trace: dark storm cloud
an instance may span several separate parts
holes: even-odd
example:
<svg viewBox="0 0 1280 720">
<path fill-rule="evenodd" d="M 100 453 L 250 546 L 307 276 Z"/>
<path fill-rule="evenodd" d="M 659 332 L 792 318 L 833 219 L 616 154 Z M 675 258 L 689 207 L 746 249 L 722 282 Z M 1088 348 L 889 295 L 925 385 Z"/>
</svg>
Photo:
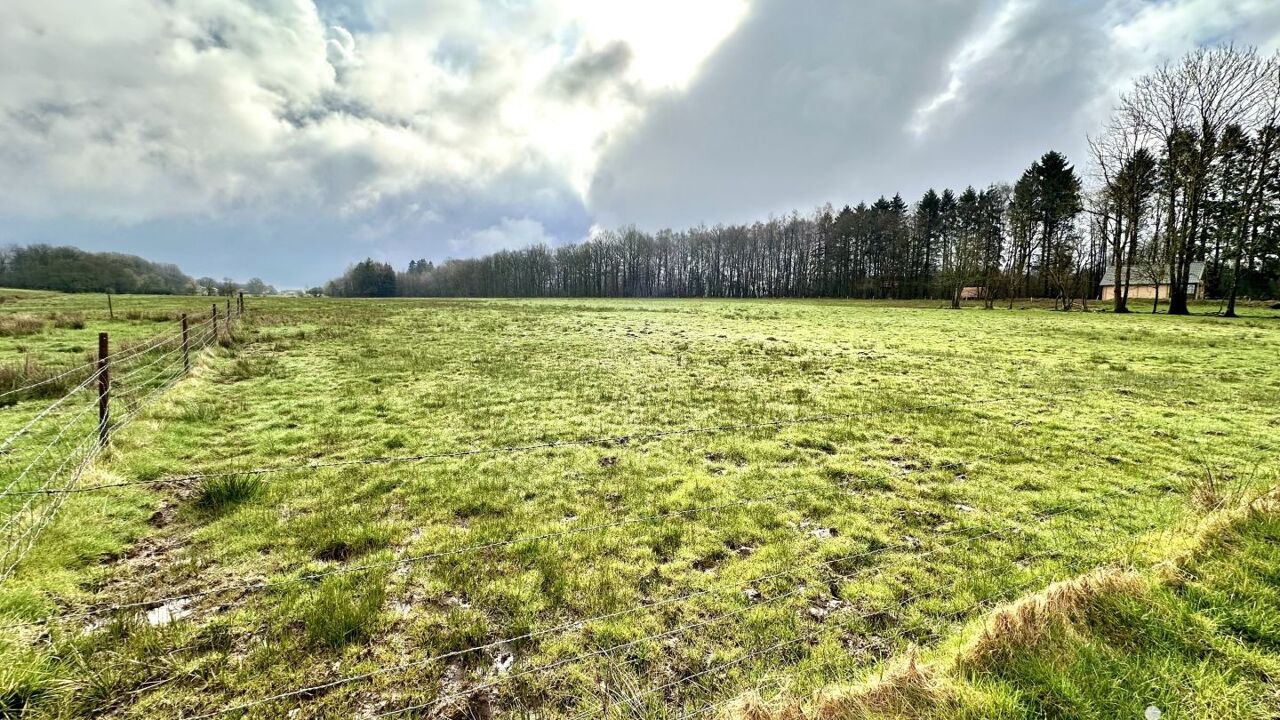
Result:
<svg viewBox="0 0 1280 720">
<path fill-rule="evenodd" d="M 596 95 L 604 86 L 619 81 L 631 61 L 632 53 L 630 48 L 625 42 L 617 41 L 598 50 L 585 52 L 574 58 L 559 71 L 550 78 L 551 87 L 566 97 L 573 98 Z"/>
<path fill-rule="evenodd" d="M 828 3 L 817 0 L 774 0 L 758 4 L 737 33 L 727 40 L 686 94 L 660 101 L 631 135 L 618 141 L 601 162 L 591 188 L 589 206 L 611 222 L 635 221 L 645 225 L 684 225 L 735 218 L 747 219 L 772 210 L 782 211 L 832 195 L 836 187 L 849 185 L 852 172 L 884 176 L 884 163 L 894 156 L 892 144 L 903 141 L 901 128 L 921 96 L 940 90 L 947 80 L 940 70 L 984 9 L 973 2 Z"/>
<path fill-rule="evenodd" d="M 1124 78 L 1147 69 L 1160 57 L 1179 54 L 1211 38 L 1244 37 L 1265 45 L 1276 34 L 1280 4 L 1231 3 L 1231 8 L 1196 2 L 1147 3 L 1038 0 L 978 3 L 966 2 L 827 3 L 816 0 L 769 0 L 759 3 L 742 27 L 720 49 L 686 93 L 660 102 L 606 153 L 591 184 L 588 205 L 604 223 L 637 222 L 648 228 L 749 220 L 829 202 L 840 205 L 900 192 L 910 201 L 929 187 L 959 187 L 1015 180 L 1020 170 L 1050 148 L 1063 151 L 1084 170 L 1086 133 L 1096 131 Z M 1114 28 L 1125 22 L 1134 23 L 1135 47 L 1115 47 Z"/>
</svg>

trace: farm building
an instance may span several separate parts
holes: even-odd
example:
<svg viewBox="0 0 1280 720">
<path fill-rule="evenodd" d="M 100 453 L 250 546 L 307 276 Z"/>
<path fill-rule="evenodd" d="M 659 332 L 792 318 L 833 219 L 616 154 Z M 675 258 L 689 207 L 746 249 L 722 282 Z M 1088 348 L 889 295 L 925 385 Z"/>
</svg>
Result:
<svg viewBox="0 0 1280 720">
<path fill-rule="evenodd" d="M 961 291 L 960 296 L 960 300 L 982 300 L 987 298 L 988 292 L 986 286 L 966 286 Z"/>
<path fill-rule="evenodd" d="M 1169 268 L 1143 265 L 1121 269 L 1120 282 L 1122 286 L 1127 273 L 1129 280 L 1129 299 L 1152 299 L 1158 297 L 1166 300 L 1170 295 Z M 1202 300 L 1205 296 L 1203 278 L 1205 262 L 1192 262 L 1190 266 L 1187 296 Z M 1110 301 L 1114 300 L 1116 289 L 1115 269 L 1112 265 L 1106 269 L 1100 284 L 1100 301 Z"/>
</svg>

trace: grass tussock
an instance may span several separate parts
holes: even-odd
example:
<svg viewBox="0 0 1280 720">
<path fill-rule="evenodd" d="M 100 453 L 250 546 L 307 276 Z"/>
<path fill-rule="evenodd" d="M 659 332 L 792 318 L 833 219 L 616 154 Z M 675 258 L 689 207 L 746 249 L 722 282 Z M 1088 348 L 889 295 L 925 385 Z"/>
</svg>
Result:
<svg viewBox="0 0 1280 720">
<path fill-rule="evenodd" d="M 59 329 L 81 330 L 86 327 L 86 321 L 83 313 L 73 312 L 66 313 L 56 313 L 51 317 L 53 327 Z"/>
<path fill-rule="evenodd" d="M 43 364 L 29 354 L 21 364 L 0 365 L 0 393 L 29 388 L 0 398 L 0 405 L 12 404 L 21 400 L 60 397 L 83 381 L 90 371 L 67 373 L 68 367 Z"/>
<path fill-rule="evenodd" d="M 230 363 L 222 367 L 218 373 L 217 378 L 219 382 L 231 384 L 245 381 L 260 377 L 270 376 L 276 368 L 276 361 L 268 357 L 257 357 L 245 354 L 239 354 Z"/>
<path fill-rule="evenodd" d="M 21 337 L 35 335 L 45 331 L 45 320 L 34 316 L 25 314 L 13 314 L 9 315 L 0 315 L 0 337 Z"/>
<path fill-rule="evenodd" d="M 1173 540 L 1167 547 L 1163 548 L 1164 557 L 1154 566 L 1162 581 L 1168 583 L 1181 583 L 1185 578 L 1187 568 L 1199 558 L 1238 536 L 1241 528 L 1260 518 L 1280 516 L 1280 488 L 1272 488 L 1266 491 L 1224 507 L 1220 505 L 1200 519 L 1191 531 Z M 1193 493 L 1191 502 L 1199 502 Z"/>
<path fill-rule="evenodd" d="M 381 573 L 369 572 L 350 575 L 329 576 L 302 597 L 293 614 L 303 625 L 307 639 L 315 647 L 338 648 L 369 636 L 375 628 L 386 598 L 385 578 Z"/>
<path fill-rule="evenodd" d="M 254 499 L 263 493 L 265 485 L 261 478 L 248 475 L 229 475 L 206 478 L 200 488 L 195 500 L 196 507 L 207 513 L 215 514 L 223 512 L 244 502 Z"/>
</svg>

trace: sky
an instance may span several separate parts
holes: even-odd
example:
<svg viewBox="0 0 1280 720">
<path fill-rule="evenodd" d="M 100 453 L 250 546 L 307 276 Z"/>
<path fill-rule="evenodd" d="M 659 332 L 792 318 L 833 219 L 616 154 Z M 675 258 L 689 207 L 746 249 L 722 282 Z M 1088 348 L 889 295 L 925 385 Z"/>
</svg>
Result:
<svg viewBox="0 0 1280 720">
<path fill-rule="evenodd" d="M 1103 124 L 1118 94 L 1138 75 L 1197 46 L 1228 42 L 1280 49 L 1280 1 L 1259 0 L 544 0 L 6 0 L 0 4 L 0 244 L 48 243 L 133 253 L 178 265 L 193 276 L 261 278 L 284 289 L 318 285 L 367 256 L 403 268 L 410 259 L 466 257 L 537 243 L 568 244 L 625 224 L 648 229 L 752 221 L 828 203 L 840 206 L 899 192 L 912 201 L 927 189 L 1011 181 L 1045 150 L 1059 149 L 1086 171 L 1086 135 Z"/>
</svg>

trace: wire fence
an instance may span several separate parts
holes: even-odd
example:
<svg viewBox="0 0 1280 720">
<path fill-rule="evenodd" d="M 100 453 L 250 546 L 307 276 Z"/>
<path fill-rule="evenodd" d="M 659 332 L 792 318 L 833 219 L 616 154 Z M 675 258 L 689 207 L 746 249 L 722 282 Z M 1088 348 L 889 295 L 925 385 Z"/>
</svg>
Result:
<svg viewBox="0 0 1280 720">
<path fill-rule="evenodd" d="M 24 393 L 79 372 L 86 375 L 71 389 L 34 413 L 0 442 L 0 552 L 0 582 L 12 574 L 54 520 L 67 498 L 76 492 L 92 464 L 109 446 L 111 434 L 122 428 L 186 374 L 199 353 L 217 342 L 222 334 L 229 335 L 243 310 L 237 303 L 237 313 L 218 316 L 215 309 L 208 318 L 192 323 L 183 313 L 178 330 L 110 352 L 109 335 L 100 332 L 98 360 L 68 370 L 56 376 L 8 391 L 3 395 L 21 398 Z"/>
<path fill-rule="evenodd" d="M 81 480 L 108 445 L 103 439 L 130 422 L 190 371 L 192 355 L 217 342 L 221 330 L 217 316 L 115 355 L 105 352 L 79 386 L 41 410 L 0 444 L 8 470 L 0 496 L 0 581 L 14 572 L 70 496 L 122 487 L 180 485 L 226 476 L 262 476 L 358 465 L 383 465 L 734 432 L 995 404 L 1048 401 L 1085 393 L 1080 389 L 780 419 L 397 456 L 346 458 L 238 469 L 215 469 L 175 477 L 84 485 Z M 865 562 L 878 555 L 899 554 L 912 562 L 973 549 L 979 543 L 1024 540 L 1027 526 L 1079 536 L 1090 530 L 1070 518 L 1084 507 L 1123 497 L 1131 489 L 1113 486 L 990 529 L 959 523 L 953 528 L 932 533 L 925 544 L 914 538 L 828 558 L 799 562 L 743 580 L 717 584 L 452 650 L 223 705 L 189 717 L 204 720 L 307 699 L 332 690 L 450 662 L 518 644 L 531 644 L 643 613 L 698 618 L 631 639 L 594 645 L 565 657 L 524 662 L 455 690 L 442 686 L 426 700 L 376 712 L 371 718 L 440 711 L 450 704 L 564 667 L 603 661 L 611 673 L 630 673 L 643 656 L 627 652 L 646 645 L 718 630 L 760 611 L 804 602 L 820 590 L 886 572 L 886 566 Z M 384 560 L 342 565 L 317 571 L 296 570 L 282 578 L 225 584 L 192 592 L 91 606 L 1 627 L 6 630 L 143 610 L 222 595 L 242 600 L 249 594 L 315 582 L 330 576 L 414 566 L 463 555 L 485 556 L 496 550 L 649 523 L 676 521 L 823 492 L 844 493 L 888 476 L 873 475 L 732 501 L 607 520 L 564 522 L 551 529 Z M 791 623 L 782 623 L 757 643 L 675 679 L 642 688 L 602 688 L 599 697 L 581 697 L 570 707 L 571 719 L 641 714 L 646 703 L 659 702 L 667 712 L 676 705 L 680 717 L 697 717 L 725 708 L 744 687 L 727 684 L 711 690 L 703 682 L 823 637 L 824 621 L 794 612 Z M 954 620 L 967 620 L 982 610 L 1045 583 L 1044 574 L 1033 573 L 1026 583 L 1002 583 L 1000 592 L 978 598 L 947 614 Z M 1060 551 L 1053 545 L 1018 556 L 1022 565 L 992 563 L 975 574 L 994 580 Z M 962 469 L 986 460 L 1034 462 L 1044 457 L 1020 452 L 989 454 L 927 467 L 921 470 Z M 710 616 L 693 610 L 698 601 L 736 601 L 738 606 Z M 789 589 L 766 595 L 744 592 L 772 581 L 790 581 Z M 931 593 L 912 593 L 896 601 L 901 609 L 922 603 Z M 842 622 L 870 619 L 879 610 L 843 613 Z M 892 642 L 905 640 L 907 626 L 880 638 Z M 825 582 L 813 586 L 802 581 L 810 573 L 820 573 Z M 854 561 L 861 565 L 853 571 L 840 571 Z M 227 333 L 233 318 L 224 318 Z"/>
<path fill-rule="evenodd" d="M 327 577 L 376 570 L 395 570 L 464 555 L 481 555 L 505 548 L 551 541 L 563 541 L 579 535 L 602 532 L 638 525 L 654 524 L 669 520 L 683 520 L 699 516 L 825 493 L 834 494 L 844 493 L 862 486 L 871 486 L 896 475 L 884 473 L 832 482 L 816 488 L 808 487 L 722 503 L 704 505 L 601 522 L 561 521 L 558 529 L 511 538 L 438 549 L 383 561 L 345 564 L 319 571 L 302 572 L 274 580 L 257 580 L 247 583 L 226 584 L 196 592 L 147 598 L 126 602 L 95 606 L 50 616 L 37 620 L 0 626 L 0 630 L 9 630 L 55 622 L 99 616 L 132 610 L 143 610 L 221 595 L 243 598 L 249 594 L 300 584 L 314 583 Z M 977 462 L 992 461 L 1033 462 L 1039 457 L 1020 452 L 983 454 L 962 462 L 941 463 L 928 467 L 928 471 L 970 468 Z"/>
<path fill-rule="evenodd" d="M 313 696 L 340 687 L 439 664 L 484 652 L 584 629 L 594 624 L 610 622 L 638 614 L 678 609 L 700 598 L 744 598 L 745 590 L 771 581 L 784 580 L 800 581 L 808 571 L 827 571 L 829 581 L 848 581 L 884 569 L 879 566 L 867 565 L 849 573 L 838 573 L 837 566 L 896 552 L 917 560 L 969 547 L 978 542 L 1019 536 L 1028 522 L 1043 525 L 1050 520 L 1066 517 L 1089 504 L 1128 493 L 1127 488 L 1114 488 L 1047 511 L 1042 511 L 1000 527 L 975 533 L 972 527 L 936 533 L 935 538 L 956 538 L 929 549 L 921 549 L 918 544 L 907 540 L 853 553 L 806 563 L 793 563 L 784 568 L 736 582 L 687 592 L 664 600 L 632 605 L 625 608 L 459 649 L 276 693 L 268 696 L 229 705 L 195 716 L 190 720 L 205 720 L 234 713 L 240 713 L 274 703 Z M 797 581 L 792 589 L 756 600 L 714 617 L 681 624 L 671 629 L 603 647 L 595 648 L 563 658 L 514 671 L 452 693 L 440 693 L 427 702 L 410 705 L 374 715 L 380 717 L 435 708 L 452 701 L 497 688 L 520 678 L 611 655 L 640 645 L 708 629 L 768 606 L 815 592 L 813 588 Z M 1028 561 L 1059 550 L 1053 547 L 1023 557 Z M 998 571 L 1009 572 L 1009 566 L 1001 566 Z M 907 605 L 913 597 L 899 604 Z"/>
<path fill-rule="evenodd" d="M 1080 396 L 1098 390 L 1073 388 L 1054 392 L 1003 396 L 989 399 L 927 403 L 918 405 L 838 413 L 828 413 L 744 423 L 713 425 L 616 435 L 573 438 L 515 445 L 506 445 L 406 455 L 334 459 L 246 468 L 218 469 L 169 477 L 104 483 L 70 490 L 54 490 L 49 492 L 85 493 L 124 487 L 175 485 L 179 486 L 219 477 L 244 476 L 264 476 L 357 466 L 372 466 L 421 463 L 435 460 L 456 459 L 478 456 L 508 455 L 562 448 L 617 445 L 634 442 L 656 441 L 679 437 L 783 428 L 843 420 L 869 419 L 877 417 L 960 409 L 1019 401 L 1037 402 Z"/>
</svg>

